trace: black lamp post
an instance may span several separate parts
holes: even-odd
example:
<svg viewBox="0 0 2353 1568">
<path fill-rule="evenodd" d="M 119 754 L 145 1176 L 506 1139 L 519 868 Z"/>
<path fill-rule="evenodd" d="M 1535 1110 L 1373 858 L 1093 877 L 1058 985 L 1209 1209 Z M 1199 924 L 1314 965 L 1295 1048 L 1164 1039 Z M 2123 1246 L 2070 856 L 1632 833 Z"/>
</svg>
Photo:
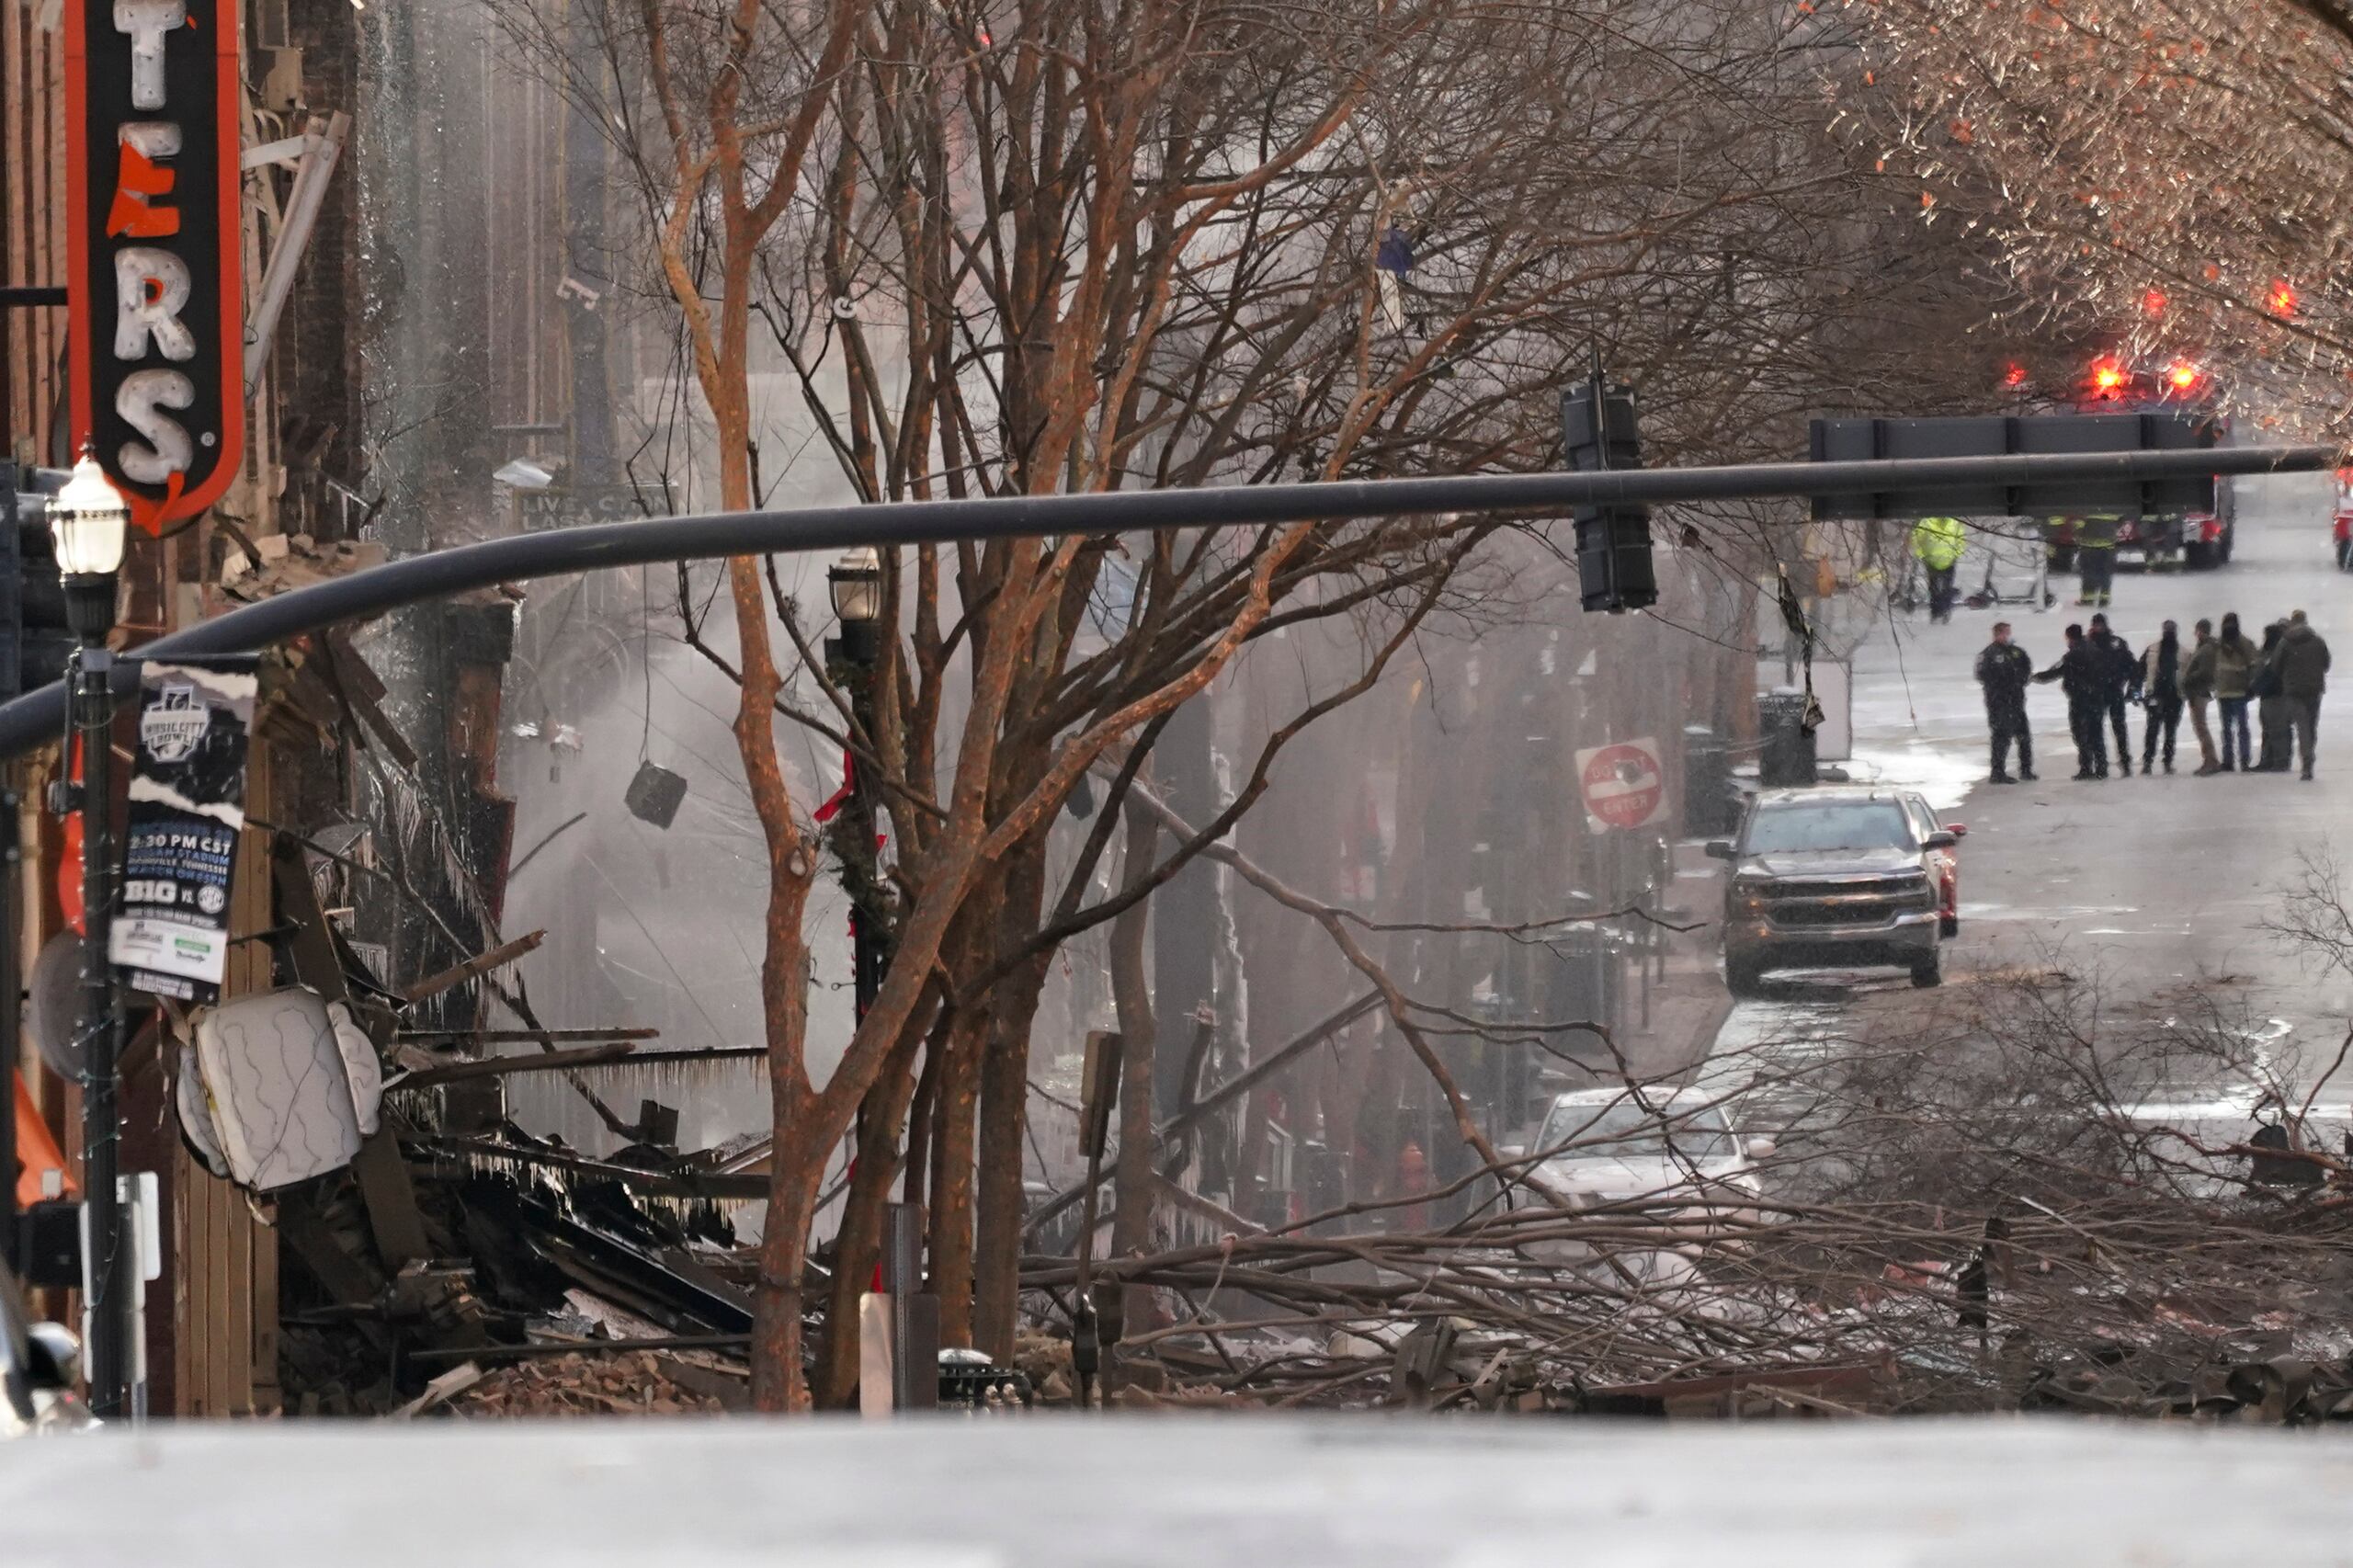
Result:
<svg viewBox="0 0 2353 1568">
<path fill-rule="evenodd" d="M 78 1029 L 84 1040 L 83 1133 L 88 1323 L 87 1373 L 89 1404 L 101 1418 L 122 1415 L 128 1394 L 130 1293 L 137 1289 L 133 1260 L 124 1245 L 117 1180 L 120 1126 L 117 1097 L 123 1014 L 108 947 L 118 889 L 110 816 L 113 653 L 104 644 L 116 621 L 118 575 L 124 557 L 129 508 L 85 444 L 80 460 L 48 510 L 70 626 L 79 642 L 71 671 L 72 722 L 81 755 L 82 779 L 73 800 L 82 812 L 84 933 Z"/>
<path fill-rule="evenodd" d="M 844 887 L 850 902 L 856 1017 L 862 1021 L 879 992 L 887 955 L 881 916 L 881 893 L 876 844 L 877 811 L 869 770 L 852 755 L 848 763 L 849 790 L 844 805 L 841 843 Z M 872 685 L 880 654 L 880 628 L 883 601 L 882 572 L 877 552 L 870 547 L 849 551 L 827 573 L 830 597 L 840 624 L 840 634 L 830 648 L 839 682 L 847 687 L 857 729 L 870 742 L 874 733 Z"/>
<path fill-rule="evenodd" d="M 922 1217 L 911 1197 L 886 1209 L 881 1256 L 882 1290 L 891 1301 L 892 1409 L 928 1409 L 937 1404 L 938 1339 L 937 1300 L 922 1290 Z M 850 910 L 856 1017 L 862 1023 L 878 995 L 889 957 L 884 895 L 878 855 L 878 814 L 873 769 L 861 764 L 853 749 L 847 761 L 847 786 L 835 842 Z M 883 572 L 875 549 L 851 549 L 828 572 L 828 587 L 841 632 L 826 648 L 832 677 L 847 689 L 856 732 L 870 744 L 877 736 L 873 691 L 881 653 L 881 624 L 884 605 Z M 870 1096 L 859 1109 L 858 1146 L 865 1144 Z"/>
</svg>

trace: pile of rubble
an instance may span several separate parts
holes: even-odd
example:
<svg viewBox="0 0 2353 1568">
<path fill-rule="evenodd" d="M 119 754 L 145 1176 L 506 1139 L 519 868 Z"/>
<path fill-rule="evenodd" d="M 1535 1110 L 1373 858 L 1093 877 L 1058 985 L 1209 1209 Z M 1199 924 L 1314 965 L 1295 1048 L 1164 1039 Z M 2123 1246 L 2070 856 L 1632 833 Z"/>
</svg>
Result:
<svg viewBox="0 0 2353 1568">
<path fill-rule="evenodd" d="M 679 1378 L 700 1369 L 651 1350 L 613 1354 L 575 1353 L 527 1358 L 489 1373 L 449 1395 L 443 1406 L 458 1416 L 472 1418 L 542 1418 L 585 1415 L 667 1415 L 720 1414 L 727 1407 L 719 1396 L 688 1387 Z"/>
</svg>

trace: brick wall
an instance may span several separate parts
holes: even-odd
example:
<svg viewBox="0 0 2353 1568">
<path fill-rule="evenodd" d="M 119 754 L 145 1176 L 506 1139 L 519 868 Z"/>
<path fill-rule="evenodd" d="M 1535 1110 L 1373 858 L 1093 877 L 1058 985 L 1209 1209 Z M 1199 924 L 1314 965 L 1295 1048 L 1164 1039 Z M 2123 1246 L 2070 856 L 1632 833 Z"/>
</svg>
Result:
<svg viewBox="0 0 2353 1568">
<path fill-rule="evenodd" d="M 15 286 L 55 286 L 65 281 L 65 258 L 62 32 L 40 28 L 38 8 L 17 0 L 0 0 L 0 283 Z M 0 309 L 0 434 L 7 454 L 22 461 L 57 465 L 65 456 L 63 380 L 59 369 L 67 324 L 63 306 Z"/>
</svg>

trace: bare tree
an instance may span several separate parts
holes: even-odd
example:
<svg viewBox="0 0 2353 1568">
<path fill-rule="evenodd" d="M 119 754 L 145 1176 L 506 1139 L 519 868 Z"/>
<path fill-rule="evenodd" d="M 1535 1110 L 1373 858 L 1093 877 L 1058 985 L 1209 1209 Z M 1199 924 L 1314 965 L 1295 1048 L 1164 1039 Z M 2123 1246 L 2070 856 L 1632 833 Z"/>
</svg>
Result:
<svg viewBox="0 0 2353 1568">
<path fill-rule="evenodd" d="M 1657 455 L 1733 457 L 1783 448 L 1799 410 L 1870 378 L 1853 343 L 1825 330 L 1881 288 L 1864 175 L 1823 142 L 1813 67 L 1766 18 L 1733 0 L 1527 10 L 1468 0 L 1293 12 L 1040 0 L 1003 12 L 932 0 L 850 0 L 791 19 L 692 0 L 596 9 L 585 59 L 526 0 L 512 28 L 611 131 L 632 180 L 717 448 L 722 505 L 764 499 L 747 378 L 770 355 L 795 375 L 824 449 L 862 497 L 917 499 L 1543 466 L 1557 449 L 1557 392 L 1602 358 L 1643 386 Z M 928 1189 L 931 1271 L 949 1339 L 1007 1350 L 1016 1313 L 1029 1032 L 1059 944 L 1138 907 L 1253 809 L 1287 745 L 1370 689 L 1433 623 L 1513 612 L 1516 562 L 1482 563 L 1505 518 L 1444 517 L 889 551 L 870 728 L 828 676 L 779 573 L 742 561 L 725 570 L 737 651 L 716 642 L 683 572 L 677 612 L 686 641 L 741 685 L 734 730 L 762 832 L 770 891 L 761 991 L 774 1071 L 773 1188 L 761 1267 L 758 1400 L 771 1409 L 801 1403 L 801 1287 L 825 1161 L 856 1124 L 862 1142 L 837 1245 L 821 1398 L 845 1397 L 856 1361 L 846 1334 L 894 1184 Z M 778 717 L 851 749 L 889 817 L 892 969 L 844 1057 L 821 1085 L 807 1067 L 803 904 L 820 857 L 776 759 Z M 1353 626 L 1356 653 L 1270 721 L 1224 805 L 1105 890 L 1097 874 L 1166 722 L 1256 641 L 1317 624 Z M 1056 860 L 1054 825 L 1078 780 L 1108 764 L 1108 802 Z M 1441 1055 L 1406 1034 L 1407 1058 L 1443 1084 Z M 775 628 L 801 657 L 790 679 L 769 644 Z"/>
<path fill-rule="evenodd" d="M 2261 1403 L 2272 1358 L 2333 1361 L 2345 1330 L 2345 1100 L 2292 1089 L 2299 1070 L 2272 1055 L 2218 994 L 2199 1018 L 2124 1020 L 2105 1007 L 2099 988 L 2052 969 L 1893 1033 L 1862 1017 L 1852 1030 L 1769 1040 L 1711 1062 L 1688 1080 L 1620 1079 L 1618 1108 L 1556 1115 L 1541 1142 L 1446 1183 L 1104 1266 L 1128 1288 L 1148 1284 L 1174 1303 L 1167 1324 L 1130 1332 L 1122 1353 L 1156 1361 L 1177 1390 L 1279 1403 L 1406 1402 L 1429 1395 L 1433 1369 L 1412 1356 L 1406 1335 L 1438 1336 L 1439 1398 L 1492 1406 L 1507 1396 L 1574 1408 L 1627 1390 L 1659 1399 L 1719 1380 L 1793 1390 L 1800 1408 L 1892 1412 L 2061 1406 L 2128 1414 L 2201 1414 Z M 1586 1158 L 1661 1176 L 1566 1209 L 1507 1195 Z M 2344 1379 L 2309 1377 L 2272 1415 L 2308 1419 L 2347 1392 Z M 1762 1159 L 1733 1157 L 1724 1128 L 1777 1141 Z M 1039 1259 L 1026 1278 L 1041 1290 L 1064 1284 L 1068 1266 Z M 1445 1225 L 1410 1219 L 1450 1199 L 1461 1217 Z"/>
<path fill-rule="evenodd" d="M 763 6 L 753 0 L 645 0 L 640 4 L 590 4 L 585 19 L 595 48 L 573 49 L 562 16 L 516 6 L 502 12 L 512 28 L 556 69 L 564 86 L 616 127 L 650 210 L 660 275 L 675 306 L 713 431 L 721 504 L 733 510 L 750 506 L 754 492 L 749 335 L 762 248 L 799 189 L 804 166 L 868 10 L 866 0 L 834 0 L 810 13 Z M 783 682 L 772 646 L 758 561 L 741 558 L 726 567 L 739 646 L 733 664 L 741 686 L 733 733 L 765 844 L 769 882 L 760 985 L 779 1143 L 819 1140 L 832 1120 L 806 1065 L 804 903 L 819 861 L 778 758 L 774 710 Z M 777 1162 L 757 1297 L 756 1398 L 764 1409 L 801 1404 L 802 1255 L 820 1173 Z"/>
<path fill-rule="evenodd" d="M 1916 182 L 1915 203 L 1927 220 L 1988 231 L 2026 294 L 2100 326 L 2136 353 L 2176 353 L 2224 365 L 2242 401 L 2334 431 L 2347 413 L 2347 239 L 2335 199 L 2353 162 L 2353 31 L 2342 6 L 2300 0 L 2154 0 L 2128 6 L 2087 7 L 2044 0 L 1995 6 L 1958 0 L 1895 0 L 1847 6 L 1835 16 L 1860 51 L 1838 85 L 1859 143 Z"/>
</svg>

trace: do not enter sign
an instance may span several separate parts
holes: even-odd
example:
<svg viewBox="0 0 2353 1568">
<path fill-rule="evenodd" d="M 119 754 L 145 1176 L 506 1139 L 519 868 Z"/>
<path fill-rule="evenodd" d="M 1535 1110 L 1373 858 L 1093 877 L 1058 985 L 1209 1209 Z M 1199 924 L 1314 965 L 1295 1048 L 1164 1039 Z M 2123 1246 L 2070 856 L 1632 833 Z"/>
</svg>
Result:
<svg viewBox="0 0 2353 1568">
<path fill-rule="evenodd" d="M 1665 804 L 1664 775 L 1656 743 L 1648 737 L 1577 751 L 1575 757 L 1583 799 L 1588 813 L 1608 828 L 1629 830 L 1648 826 L 1664 816 Z"/>
</svg>

